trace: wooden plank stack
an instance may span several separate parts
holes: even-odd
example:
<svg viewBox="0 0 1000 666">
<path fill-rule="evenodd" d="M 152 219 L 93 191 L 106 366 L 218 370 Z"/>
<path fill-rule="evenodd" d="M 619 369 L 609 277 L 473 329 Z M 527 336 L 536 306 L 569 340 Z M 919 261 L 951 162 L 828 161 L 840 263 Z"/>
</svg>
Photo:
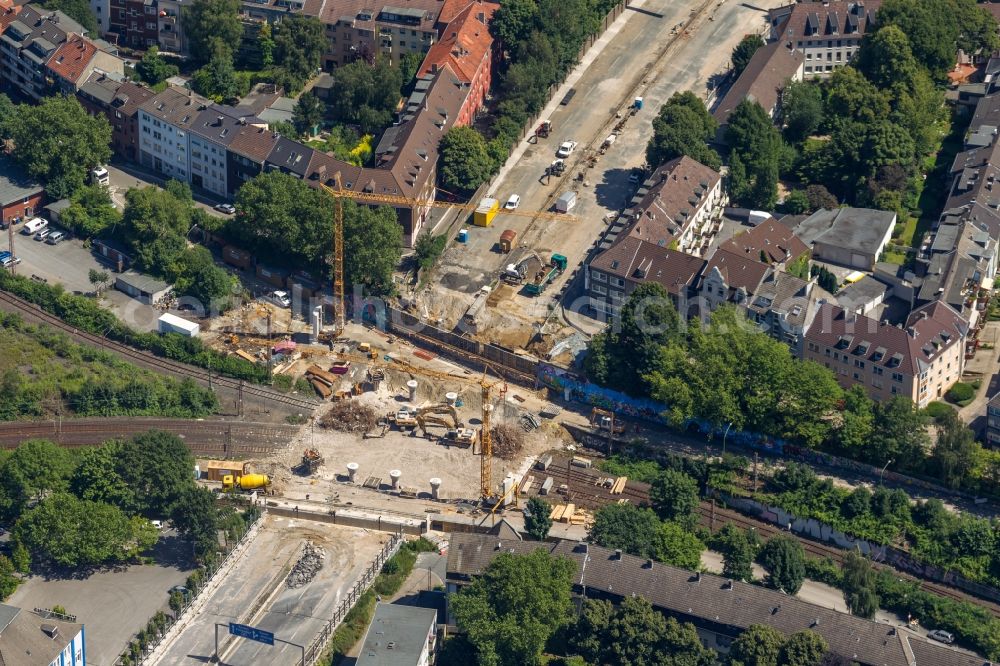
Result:
<svg viewBox="0 0 1000 666">
<path fill-rule="evenodd" d="M 621 476 L 622 477 L 617 477 L 612 486 L 609 494 L 615 495 L 619 495 L 623 493 L 627 481 L 627 477 Z"/>
</svg>

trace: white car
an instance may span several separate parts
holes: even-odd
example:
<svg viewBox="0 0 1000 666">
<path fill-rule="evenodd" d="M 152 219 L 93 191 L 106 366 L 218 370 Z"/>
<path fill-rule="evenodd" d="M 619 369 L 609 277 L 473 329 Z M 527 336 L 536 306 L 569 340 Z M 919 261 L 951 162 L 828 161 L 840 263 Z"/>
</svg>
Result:
<svg viewBox="0 0 1000 666">
<path fill-rule="evenodd" d="M 520 201 L 520 196 L 517 194 L 512 194 L 508 199 L 505 204 L 504 208 L 508 210 L 515 210 L 518 208 Z"/>
<path fill-rule="evenodd" d="M 235 214 L 236 211 L 235 206 L 229 203 L 221 203 L 214 206 L 215 210 L 223 213 L 229 215 Z"/>
<path fill-rule="evenodd" d="M 290 295 L 285 291 L 272 291 L 264 298 L 273 304 L 283 308 L 289 308 L 291 305 Z"/>
<path fill-rule="evenodd" d="M 565 158 L 569 156 L 575 149 L 578 145 L 576 141 L 569 140 L 562 143 L 559 147 L 555 155 L 560 158 Z"/>
</svg>

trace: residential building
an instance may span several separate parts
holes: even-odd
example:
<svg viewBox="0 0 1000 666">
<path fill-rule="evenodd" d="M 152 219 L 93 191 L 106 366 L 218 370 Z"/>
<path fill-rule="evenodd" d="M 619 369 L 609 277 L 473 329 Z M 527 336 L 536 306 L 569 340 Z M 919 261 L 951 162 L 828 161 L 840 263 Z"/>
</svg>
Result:
<svg viewBox="0 0 1000 666">
<path fill-rule="evenodd" d="M 544 542 L 501 539 L 496 536 L 454 533 L 450 536 L 446 580 L 447 591 L 452 593 L 469 584 L 501 553 L 526 554 L 542 548 L 554 557 L 565 557 L 576 564 L 572 587 L 574 595 L 619 603 L 627 598 L 638 596 L 647 599 L 655 609 L 682 622 L 690 622 L 695 626 L 704 645 L 725 655 L 738 635 L 752 624 L 766 624 L 786 636 L 808 629 L 822 636 L 832 653 L 860 666 L 908 666 L 930 664 L 937 666 L 982 666 L 982 659 L 935 643 L 913 632 L 816 605 L 765 587 L 674 567 L 584 542 L 562 540 Z"/>
<path fill-rule="evenodd" d="M 234 108 L 214 104 L 200 113 L 190 129 L 190 181 L 192 186 L 204 189 L 218 196 L 227 197 L 230 193 L 228 182 L 228 147 L 242 128 L 250 126 L 256 118 L 235 117 L 226 114 Z"/>
<path fill-rule="evenodd" d="M 892 293 L 891 287 L 874 277 L 866 276 L 861 279 L 846 286 L 837 293 L 836 300 L 845 311 L 860 315 L 870 315 L 880 307 Z M 880 319 L 877 313 L 871 318 Z"/>
<path fill-rule="evenodd" d="M 369 625 L 356 661 L 356 666 L 429 666 L 435 662 L 437 643 L 437 611 L 433 609 L 379 602 L 376 606 L 374 615 Z"/>
<path fill-rule="evenodd" d="M 89 0 L 90 8 L 96 18 L 98 26 L 98 35 L 106 35 L 110 29 L 110 0 Z"/>
<path fill-rule="evenodd" d="M 709 247 L 711 239 L 721 228 L 721 213 L 727 199 L 719 173 L 687 156 L 681 156 L 665 163 L 656 169 L 642 185 L 623 214 L 629 224 L 627 235 L 702 257 Z"/>
<path fill-rule="evenodd" d="M 0 663 L 27 666 L 87 666 L 86 652 L 85 625 L 75 622 L 75 617 L 44 611 L 29 611 L 6 604 L 0 604 Z"/>
<path fill-rule="evenodd" d="M 67 40 L 59 46 L 47 62 L 47 70 L 57 92 L 70 95 L 77 93 L 93 73 L 124 77 L 124 62 L 116 56 L 99 49 L 93 41 L 79 35 L 71 34 Z"/>
<path fill-rule="evenodd" d="M 748 318 L 758 324 L 763 332 L 789 346 L 794 354 L 801 356 L 802 346 L 805 334 L 817 312 L 821 290 L 814 281 L 808 281 L 781 271 L 770 271 L 758 286 L 753 296 L 747 299 L 744 305 Z"/>
<path fill-rule="evenodd" d="M 117 156 L 135 162 L 140 162 L 138 113 L 140 106 L 155 96 L 154 92 L 145 86 L 113 77 L 101 72 L 94 72 L 81 87 L 77 94 L 78 101 L 92 114 L 101 113 L 106 116 L 112 128 L 112 149 Z"/>
<path fill-rule="evenodd" d="M 82 35 L 86 33 L 80 25 L 60 11 L 49 12 L 34 5 L 27 5 L 20 8 L 13 8 L 4 13 L 4 20 L 0 21 L 0 78 L 5 86 L 12 88 L 19 94 L 36 101 L 52 92 L 51 74 L 46 65 L 58 48 L 68 40 L 71 33 Z"/>
<path fill-rule="evenodd" d="M 588 264 L 585 276 L 585 289 L 591 308 L 601 316 L 617 317 L 622 306 L 637 287 L 646 282 L 654 282 L 661 285 L 667 292 L 677 310 L 685 316 L 690 312 L 689 295 L 705 265 L 704 259 L 631 236 L 624 236 L 621 240 L 599 254 Z"/>
<path fill-rule="evenodd" d="M 45 192 L 43 186 L 27 177 L 23 170 L 7 157 L 0 156 L 0 212 L 4 228 L 17 218 L 26 218 L 36 215 L 45 199 Z"/>
<path fill-rule="evenodd" d="M 232 197 L 242 184 L 254 178 L 264 170 L 264 165 L 275 146 L 279 138 L 277 134 L 258 124 L 249 124 L 240 127 L 236 134 L 229 143 L 227 151 L 227 181 L 228 194 Z"/>
<path fill-rule="evenodd" d="M 804 64 L 804 56 L 802 51 L 790 47 L 787 43 L 774 42 L 757 49 L 746 67 L 716 107 L 712 114 L 719 124 L 716 141 L 724 143 L 730 115 L 745 98 L 755 101 L 775 120 L 778 116 L 783 88 L 791 81 L 799 81 L 803 80 Z"/>
<path fill-rule="evenodd" d="M 161 52 L 168 52 L 186 56 L 188 54 L 186 41 L 183 29 L 182 13 L 184 8 L 192 5 L 192 0 L 157 0 L 158 45 Z"/>
<path fill-rule="evenodd" d="M 743 253 L 719 247 L 709 258 L 698 289 L 698 312 L 703 321 L 708 322 L 712 312 L 727 302 L 745 308 L 774 270 L 771 266 Z"/>
<path fill-rule="evenodd" d="M 310 147 L 279 135 L 266 161 L 266 169 L 270 171 L 276 170 L 302 178 L 307 176 L 310 162 L 315 151 Z"/>
<path fill-rule="evenodd" d="M 159 26 L 159 14 L 156 0 L 109 0 L 109 8 L 110 14 L 108 35 L 116 39 L 116 43 L 121 46 L 133 49 L 145 50 L 152 46 L 158 46 Z"/>
<path fill-rule="evenodd" d="M 986 439 L 987 444 L 995 448 L 1000 447 L 1000 392 L 990 399 L 987 406 L 987 416 Z"/>
<path fill-rule="evenodd" d="M 789 227 L 780 223 L 772 217 L 747 231 L 740 232 L 718 246 L 718 248 L 759 260 L 764 263 L 785 267 L 796 262 L 800 262 L 808 259 L 810 251 L 807 245 L 793 233 Z"/>
<path fill-rule="evenodd" d="M 845 207 L 831 210 L 820 209 L 797 224 L 792 230 L 811 250 L 813 259 L 859 270 L 871 271 L 890 239 L 897 217 L 894 212 Z"/>
<path fill-rule="evenodd" d="M 374 5 L 363 0 L 326 0 L 316 15 L 325 24 L 329 48 L 323 59 L 323 68 L 328 71 L 361 58 L 371 62 L 379 55 L 395 65 L 403 53 L 426 53 L 438 38 L 436 24 L 445 0 L 407 0 L 406 4 L 390 5 Z"/>
<path fill-rule="evenodd" d="M 419 70 L 419 75 L 434 74 L 447 64 L 459 79 L 469 86 L 469 93 L 455 123 L 459 126 L 471 125 L 477 112 L 484 104 L 491 86 L 493 66 L 497 53 L 493 47 L 493 39 L 488 27 L 494 13 L 500 7 L 497 3 L 473 0 L 443 28 L 441 40 L 431 46 Z"/>
<path fill-rule="evenodd" d="M 921 304 L 939 300 L 947 303 L 975 328 L 979 315 L 980 291 L 991 289 L 997 270 L 997 241 L 991 237 L 988 231 L 971 222 L 954 223 L 950 220 L 938 226 L 929 245 L 925 245 L 918 256 L 914 268 L 921 281 L 915 295 L 915 304 Z"/>
<path fill-rule="evenodd" d="M 191 182 L 190 167 L 189 139 L 188 134 L 200 112 L 208 108 L 210 100 L 178 87 L 172 86 L 140 105 L 138 114 L 140 137 L 140 161 L 143 166 L 153 169 L 168 178 L 172 178 L 185 182 Z"/>
<path fill-rule="evenodd" d="M 809 1 L 783 6 L 769 11 L 770 41 L 776 41 L 786 46 L 790 45 L 804 55 L 804 74 L 805 79 L 829 77 L 833 70 L 848 64 L 857 52 L 866 33 L 872 31 L 881 0 L 832 0 L 827 2 Z"/>
<path fill-rule="evenodd" d="M 832 370 L 844 389 L 856 384 L 863 386 L 871 398 L 880 401 L 899 395 L 909 398 L 920 408 L 942 397 L 954 382 L 959 380 L 964 369 L 965 343 L 970 329 L 968 322 L 944 302 L 938 301 L 916 308 L 901 328 L 847 311 L 830 303 L 823 304 L 805 335 L 804 359 L 816 361 Z"/>
</svg>

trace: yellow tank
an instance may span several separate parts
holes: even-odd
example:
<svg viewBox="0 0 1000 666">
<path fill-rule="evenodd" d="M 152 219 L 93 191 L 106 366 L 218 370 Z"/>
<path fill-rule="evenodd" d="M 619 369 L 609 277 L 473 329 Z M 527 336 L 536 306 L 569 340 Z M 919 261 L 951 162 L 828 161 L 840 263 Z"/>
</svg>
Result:
<svg viewBox="0 0 1000 666">
<path fill-rule="evenodd" d="M 264 489 L 271 484 L 268 476 L 263 474 L 249 474 L 236 477 L 232 475 L 226 475 L 223 479 L 223 488 L 227 490 L 232 489 L 235 487 L 243 491 L 250 491 Z"/>
</svg>

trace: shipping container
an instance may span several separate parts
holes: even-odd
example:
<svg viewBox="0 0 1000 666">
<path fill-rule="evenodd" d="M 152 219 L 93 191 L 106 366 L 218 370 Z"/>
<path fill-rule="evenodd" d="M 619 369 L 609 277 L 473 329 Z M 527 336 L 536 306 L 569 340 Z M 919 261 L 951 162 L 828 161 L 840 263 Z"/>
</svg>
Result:
<svg viewBox="0 0 1000 666">
<path fill-rule="evenodd" d="M 474 214 L 473 220 L 475 225 L 483 227 L 487 227 L 491 225 L 499 209 L 499 200 L 492 198 L 483 198 L 480 202 Z"/>
<path fill-rule="evenodd" d="M 558 212 L 567 213 L 575 207 L 577 196 L 575 191 L 570 191 L 562 194 L 556 202 L 555 207 Z"/>
<path fill-rule="evenodd" d="M 251 269 L 252 264 L 252 255 L 246 251 L 231 245 L 226 245 L 223 249 L 223 259 L 225 263 L 245 270 Z"/>
<path fill-rule="evenodd" d="M 287 270 L 273 268 L 258 264 L 256 271 L 256 276 L 260 279 L 268 283 L 278 287 L 285 287 L 288 279 L 289 274 Z"/>
<path fill-rule="evenodd" d="M 236 461 L 212 460 L 199 462 L 199 467 L 205 474 L 207 480 L 221 482 L 226 475 L 236 475 L 241 476 L 246 473 L 246 464 Z"/>
<path fill-rule="evenodd" d="M 200 325 L 169 313 L 164 313 L 158 320 L 158 330 L 161 334 L 170 333 L 177 333 L 189 337 L 197 337 L 200 331 Z"/>
<path fill-rule="evenodd" d="M 499 245 L 501 252 L 506 253 L 511 252 L 515 244 L 517 233 L 513 230 L 507 229 L 500 236 Z"/>
</svg>

